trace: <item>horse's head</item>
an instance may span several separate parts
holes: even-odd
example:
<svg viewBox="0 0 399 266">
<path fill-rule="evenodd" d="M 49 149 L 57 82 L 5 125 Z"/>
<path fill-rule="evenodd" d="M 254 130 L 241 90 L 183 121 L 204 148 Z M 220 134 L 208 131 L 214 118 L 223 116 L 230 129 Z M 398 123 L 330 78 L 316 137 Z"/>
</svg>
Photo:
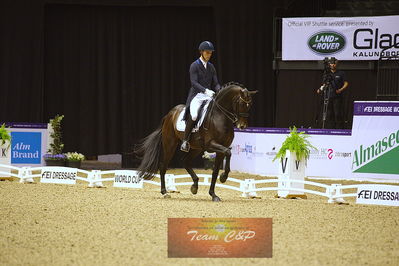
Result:
<svg viewBox="0 0 399 266">
<path fill-rule="evenodd" d="M 234 113 L 236 113 L 237 117 L 236 127 L 240 129 L 244 129 L 244 128 L 248 127 L 248 123 L 249 111 L 252 105 L 252 95 L 256 94 L 258 92 L 256 91 L 249 91 L 245 88 L 241 88 L 239 92 L 239 95 L 235 101 L 237 103 L 233 104 Z"/>
<path fill-rule="evenodd" d="M 252 103 L 252 96 L 258 92 L 256 91 L 251 91 L 247 90 L 244 86 L 238 83 L 231 82 L 223 86 L 223 87 L 219 92 L 216 98 L 216 104 L 225 115 L 234 123 L 235 123 L 237 128 L 242 129 L 248 127 L 248 123 L 249 111 L 251 107 Z"/>
</svg>

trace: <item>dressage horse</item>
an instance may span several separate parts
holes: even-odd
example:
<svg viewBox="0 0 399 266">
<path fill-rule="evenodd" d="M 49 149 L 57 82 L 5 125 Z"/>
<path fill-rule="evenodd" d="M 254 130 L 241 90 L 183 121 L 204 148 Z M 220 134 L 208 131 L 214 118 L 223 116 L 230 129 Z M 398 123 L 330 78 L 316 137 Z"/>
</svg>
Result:
<svg viewBox="0 0 399 266">
<path fill-rule="evenodd" d="M 221 164 L 224 158 L 226 158 L 225 171 L 220 175 L 220 180 L 223 184 L 227 180 L 230 169 L 230 163 L 231 153 L 230 146 L 234 137 L 234 125 L 241 129 L 246 128 L 248 124 L 249 110 L 252 104 L 252 96 L 258 91 L 249 91 L 240 84 L 232 82 L 224 85 L 215 95 L 208 108 L 207 114 L 199 131 L 191 134 L 190 143 L 190 150 L 183 159 L 184 167 L 192 178 L 193 182 L 191 189 L 192 194 L 196 194 L 198 189 L 198 177 L 193 170 L 191 164 L 193 159 L 204 151 L 211 152 L 216 152 L 216 156 L 209 193 L 213 201 L 220 201 L 220 199 L 215 193 L 215 186 Z M 179 115 L 185 107 L 184 105 L 179 105 L 170 110 L 167 115 L 163 117 L 161 124 L 155 131 L 143 139 L 141 143 L 136 146 L 135 153 L 142 159 L 139 168 L 138 166 L 139 175 L 146 180 L 152 179 L 157 172 L 160 171 L 161 187 L 161 193 L 165 198 L 169 198 L 165 185 L 165 175 L 169 162 L 173 157 L 177 147 L 183 138 L 184 132 L 180 132 L 176 129 L 176 125 Z"/>
</svg>

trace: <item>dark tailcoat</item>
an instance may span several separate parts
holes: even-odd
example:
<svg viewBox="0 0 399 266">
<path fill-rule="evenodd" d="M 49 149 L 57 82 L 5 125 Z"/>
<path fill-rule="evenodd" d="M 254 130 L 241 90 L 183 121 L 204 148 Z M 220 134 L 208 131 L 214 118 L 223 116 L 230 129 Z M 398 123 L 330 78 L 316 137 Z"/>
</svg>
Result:
<svg viewBox="0 0 399 266">
<path fill-rule="evenodd" d="M 205 89 L 209 89 L 217 92 L 220 88 L 215 68 L 213 64 L 209 62 L 207 63 L 207 67 L 205 68 L 202 63 L 200 59 L 198 59 L 192 63 L 189 70 L 190 76 L 191 85 L 190 91 L 187 98 L 186 104 L 186 108 L 185 119 L 189 111 L 189 107 L 192 100 L 197 94 L 205 92 Z"/>
</svg>

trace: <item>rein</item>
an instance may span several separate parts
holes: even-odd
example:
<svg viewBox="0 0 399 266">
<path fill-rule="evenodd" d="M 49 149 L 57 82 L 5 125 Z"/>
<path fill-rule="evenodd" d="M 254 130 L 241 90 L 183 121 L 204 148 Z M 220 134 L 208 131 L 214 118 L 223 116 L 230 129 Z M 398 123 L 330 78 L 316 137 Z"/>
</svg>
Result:
<svg viewBox="0 0 399 266">
<path fill-rule="evenodd" d="M 234 123 L 236 123 L 238 120 L 238 118 L 236 114 L 232 112 L 229 111 L 223 107 L 219 104 L 218 104 L 216 100 L 214 102 L 216 106 L 220 109 L 223 114 Z"/>
<path fill-rule="evenodd" d="M 216 98 L 215 97 L 214 103 L 225 116 L 234 123 L 236 123 L 237 122 L 239 117 L 247 118 L 249 117 L 249 113 L 247 112 L 239 112 L 238 115 L 235 113 L 228 110 L 222 106 L 218 103 Z M 233 97 L 233 105 L 235 102 L 236 106 L 236 107 L 237 112 L 239 109 L 239 105 L 240 101 L 242 101 L 247 104 L 247 107 L 250 104 L 251 100 L 246 100 L 241 97 L 241 95 L 240 94 L 238 98 L 237 96 Z M 217 98 L 220 98 L 225 95 L 224 94 L 220 96 Z"/>
</svg>

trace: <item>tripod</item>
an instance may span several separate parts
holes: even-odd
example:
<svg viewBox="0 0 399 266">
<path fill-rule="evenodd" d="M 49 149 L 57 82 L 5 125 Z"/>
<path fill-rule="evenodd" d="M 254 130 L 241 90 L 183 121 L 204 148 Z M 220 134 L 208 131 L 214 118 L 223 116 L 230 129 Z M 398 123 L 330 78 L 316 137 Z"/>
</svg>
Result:
<svg viewBox="0 0 399 266">
<path fill-rule="evenodd" d="M 324 129 L 327 118 L 328 107 L 329 101 L 329 95 L 331 87 L 330 82 L 327 82 L 323 89 L 323 105 L 322 122 L 322 129 Z"/>
<path fill-rule="evenodd" d="M 322 86 L 323 90 L 323 106 L 322 123 L 322 127 L 324 130 L 327 118 L 328 106 L 329 104 L 330 92 L 332 88 L 331 84 L 334 78 L 331 69 L 329 65 L 332 62 L 336 63 L 336 59 L 334 57 L 330 58 L 326 57 L 323 61 L 324 65 L 323 76 L 322 75 L 323 83 L 325 85 Z"/>
</svg>

